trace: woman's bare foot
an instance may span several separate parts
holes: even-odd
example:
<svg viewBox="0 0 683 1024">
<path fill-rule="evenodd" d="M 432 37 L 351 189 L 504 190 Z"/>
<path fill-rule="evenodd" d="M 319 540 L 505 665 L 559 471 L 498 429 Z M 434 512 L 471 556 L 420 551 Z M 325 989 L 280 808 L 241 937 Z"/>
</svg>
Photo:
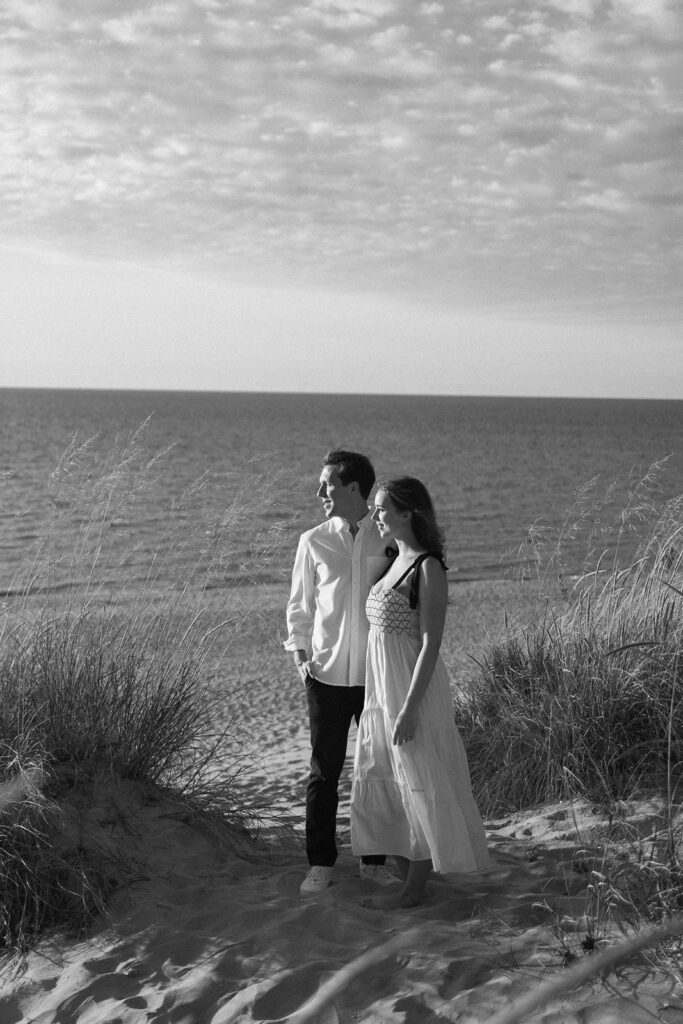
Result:
<svg viewBox="0 0 683 1024">
<path fill-rule="evenodd" d="M 425 888 L 432 866 L 431 860 L 415 861 L 409 861 L 404 858 L 395 857 L 398 868 L 403 877 L 403 883 L 398 891 L 394 889 L 390 892 L 363 900 L 360 905 L 371 909 L 386 910 L 405 909 L 416 906 L 423 902 L 425 898 Z"/>
<path fill-rule="evenodd" d="M 403 886 L 399 891 L 395 891 L 367 898 L 361 901 L 361 905 L 366 908 L 370 909 L 390 911 L 400 909 L 407 909 L 418 905 L 425 901 L 425 890 L 417 891 Z"/>
<path fill-rule="evenodd" d="M 397 871 L 402 883 L 406 883 L 407 881 L 411 863 L 407 858 L 399 856 L 394 856 L 394 859 Z"/>
</svg>

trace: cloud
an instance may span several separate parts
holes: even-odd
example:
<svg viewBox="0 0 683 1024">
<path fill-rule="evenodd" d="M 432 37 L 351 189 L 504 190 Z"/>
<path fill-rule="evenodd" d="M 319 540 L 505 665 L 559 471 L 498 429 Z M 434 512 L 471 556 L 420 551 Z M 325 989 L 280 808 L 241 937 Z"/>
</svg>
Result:
<svg viewBox="0 0 683 1024">
<path fill-rule="evenodd" d="M 680 157 L 681 147 L 683 140 L 683 117 L 679 115 L 673 117 L 659 115 L 648 125 L 638 118 L 629 119 L 607 129 L 605 133 L 603 152 L 606 160 L 612 164 L 640 163 L 650 164 L 656 161 L 669 160 L 673 163 Z"/>
<path fill-rule="evenodd" d="M 627 209 L 629 205 L 623 193 L 615 189 L 607 189 L 600 193 L 593 193 L 585 195 L 577 199 L 575 205 L 577 207 L 585 207 L 615 213 L 622 213 Z"/>
<path fill-rule="evenodd" d="M 683 207 L 683 192 L 680 191 L 667 194 L 654 194 L 644 195 L 642 198 L 643 201 L 654 206 L 667 207 Z"/>
<path fill-rule="evenodd" d="M 419 8 L 419 12 L 426 17 L 438 16 L 444 13 L 445 7 L 440 3 L 422 3 Z"/>
<path fill-rule="evenodd" d="M 394 13 L 396 4 L 391 0 L 345 0 L 311 0 L 310 4 L 296 6 L 295 11 L 297 17 L 319 23 L 328 28 L 340 30 L 357 30 L 375 26 L 378 22 Z"/>
<path fill-rule="evenodd" d="M 615 15 L 633 21 L 636 26 L 653 29 L 658 36 L 672 31 L 680 37 L 681 27 L 680 8 L 669 0 L 614 0 Z"/>
<path fill-rule="evenodd" d="M 680 154 L 680 52 L 671 3 L 639 0 L 550 0 L 539 6 L 514 0 L 502 10 L 498 1 L 408 4 L 405 0 L 177 0 L 131 6 L 112 0 L 88 6 L 74 0 L 45 3 L 6 0 L 1 94 L 6 112 L 0 131 L 0 229 L 6 237 L 44 240 L 101 256 L 143 255 L 172 263 L 204 266 L 243 278 L 391 289 L 426 289 L 430 294 L 490 296 L 491 282 L 508 295 L 580 291 L 601 278 L 602 293 L 638 286 L 635 261 L 669 256 L 679 204 L 644 197 L 676 197 Z M 594 254 L 591 275 L 585 273 L 585 249 Z M 659 231 L 641 224 L 647 209 Z"/>
<path fill-rule="evenodd" d="M 596 0 L 548 0 L 548 5 L 567 16 L 575 15 L 583 19 L 589 19 L 593 17 L 596 9 Z"/>
<path fill-rule="evenodd" d="M 553 33 L 547 40 L 544 46 L 544 53 L 556 58 L 562 63 L 574 68 L 580 69 L 582 65 L 588 65 L 597 60 L 601 44 L 600 37 L 588 28 L 582 26 L 562 32 Z"/>
<path fill-rule="evenodd" d="M 511 27 L 511 22 L 508 16 L 493 15 L 483 19 L 481 24 L 485 31 L 508 31 Z"/>
<path fill-rule="evenodd" d="M 32 31 L 48 33 L 58 29 L 61 24 L 61 13 L 58 5 L 52 5 L 39 3 L 34 0 L 5 0 L 3 7 L 3 22 L 16 32 Z"/>
<path fill-rule="evenodd" d="M 521 147 L 527 150 L 532 150 L 546 146 L 557 136 L 557 129 L 555 124 L 543 123 L 535 124 L 516 124 L 504 130 L 502 134 L 505 139 L 517 147 Z"/>
<path fill-rule="evenodd" d="M 582 89 L 583 85 L 583 81 L 581 77 L 576 74 L 556 69 L 540 69 L 531 73 L 530 78 L 558 89 L 573 91 Z"/>
</svg>

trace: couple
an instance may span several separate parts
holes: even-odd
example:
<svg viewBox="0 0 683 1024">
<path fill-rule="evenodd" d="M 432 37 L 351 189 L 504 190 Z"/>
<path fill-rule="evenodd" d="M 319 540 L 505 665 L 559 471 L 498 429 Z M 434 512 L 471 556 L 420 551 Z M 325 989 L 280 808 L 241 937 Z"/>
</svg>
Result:
<svg viewBox="0 0 683 1024">
<path fill-rule="evenodd" d="M 472 872 L 489 867 L 483 824 L 473 800 L 465 751 L 455 725 L 449 679 L 439 654 L 448 597 L 442 539 L 428 492 L 418 479 L 405 477 L 380 483 L 371 508 L 366 505 L 376 477 L 367 456 L 335 448 L 324 457 L 318 492 L 327 521 L 300 536 L 287 611 L 288 637 L 284 647 L 292 653 L 307 690 L 312 752 L 306 803 L 306 846 L 310 869 L 300 888 L 302 895 L 313 895 L 330 885 L 337 854 L 335 840 L 338 782 L 344 762 L 351 718 L 358 724 L 351 805 L 351 835 L 354 854 L 361 856 L 360 877 L 394 887 L 394 891 L 371 905 L 389 909 L 416 905 L 423 900 L 429 872 Z M 384 865 L 386 855 L 394 856 L 399 877 L 391 875 Z"/>
</svg>

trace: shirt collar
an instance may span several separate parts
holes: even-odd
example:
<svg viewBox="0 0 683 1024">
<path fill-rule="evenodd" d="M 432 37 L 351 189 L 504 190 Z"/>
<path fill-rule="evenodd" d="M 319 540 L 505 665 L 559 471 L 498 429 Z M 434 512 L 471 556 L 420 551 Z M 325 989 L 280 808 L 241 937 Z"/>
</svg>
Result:
<svg viewBox="0 0 683 1024">
<path fill-rule="evenodd" d="M 335 516 L 332 521 L 335 531 L 341 533 L 351 529 L 347 521 L 341 517 Z M 361 519 L 357 523 L 359 530 L 366 530 L 373 525 L 370 512 L 369 512 Z"/>
</svg>

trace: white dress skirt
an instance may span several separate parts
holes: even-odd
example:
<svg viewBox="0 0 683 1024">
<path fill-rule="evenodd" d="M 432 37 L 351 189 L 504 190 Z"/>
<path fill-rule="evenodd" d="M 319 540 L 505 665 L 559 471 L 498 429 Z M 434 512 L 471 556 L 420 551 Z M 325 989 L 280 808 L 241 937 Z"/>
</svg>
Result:
<svg viewBox="0 0 683 1024">
<path fill-rule="evenodd" d="M 395 855 L 414 861 L 431 859 L 434 870 L 441 873 L 485 871 L 490 865 L 483 824 L 473 798 L 466 755 L 455 721 L 448 673 L 440 656 L 419 708 L 415 740 L 399 745 L 391 744 L 396 717 L 403 707 L 421 645 L 418 610 L 411 608 L 408 597 L 396 589 L 383 587 L 381 580 L 371 591 L 366 605 L 370 628 L 367 658 L 365 706 L 358 727 L 351 801 L 351 836 L 354 855 Z"/>
</svg>

